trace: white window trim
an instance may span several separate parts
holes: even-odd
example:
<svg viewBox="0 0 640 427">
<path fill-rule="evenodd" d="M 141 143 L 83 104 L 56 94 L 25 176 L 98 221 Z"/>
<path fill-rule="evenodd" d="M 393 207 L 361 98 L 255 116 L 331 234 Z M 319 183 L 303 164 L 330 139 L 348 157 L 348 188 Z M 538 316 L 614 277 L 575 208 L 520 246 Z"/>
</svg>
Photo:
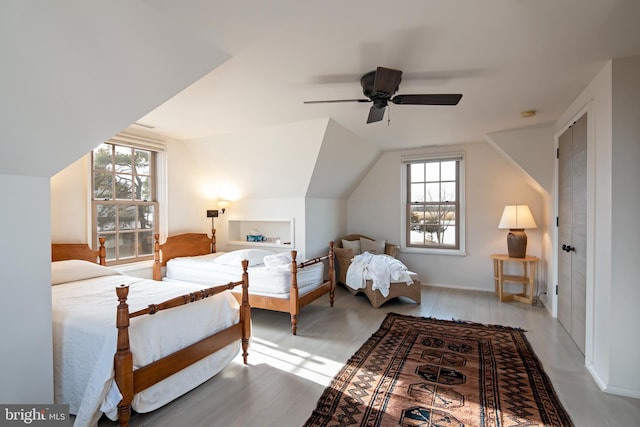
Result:
<svg viewBox="0 0 640 427">
<path fill-rule="evenodd" d="M 147 136 L 141 136 L 126 132 L 122 132 L 104 142 L 148 150 L 156 151 L 156 186 L 159 215 L 158 229 L 156 232 L 160 234 L 160 242 L 164 241 L 168 235 L 168 159 L 165 141 Z M 86 155 L 86 170 L 87 174 L 84 181 L 87 183 L 86 192 L 86 227 L 87 241 L 91 243 L 93 238 L 92 219 L 92 189 L 93 185 L 91 181 L 93 172 L 92 167 L 92 151 Z M 118 264 L 119 267 L 127 264 Z M 150 261 L 137 261 L 143 263 Z"/>
<path fill-rule="evenodd" d="M 400 252 L 411 253 L 462 256 L 466 256 L 466 205 L 465 200 L 466 164 L 464 152 L 451 152 L 447 153 L 442 153 L 411 155 L 401 157 L 401 198 L 400 211 L 401 225 Z M 458 225 L 459 229 L 459 249 L 427 248 L 408 247 L 406 240 L 406 229 L 407 225 L 406 221 L 407 187 L 407 163 L 429 160 L 439 160 L 442 159 L 459 159 L 460 163 L 459 174 L 459 196 L 460 220 Z"/>
</svg>

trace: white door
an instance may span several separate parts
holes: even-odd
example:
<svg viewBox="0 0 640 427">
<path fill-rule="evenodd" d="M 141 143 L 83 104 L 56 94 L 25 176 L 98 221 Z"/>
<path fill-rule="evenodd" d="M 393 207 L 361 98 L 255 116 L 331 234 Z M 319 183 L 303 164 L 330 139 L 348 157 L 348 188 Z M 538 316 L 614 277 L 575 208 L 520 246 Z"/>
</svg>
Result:
<svg viewBox="0 0 640 427">
<path fill-rule="evenodd" d="M 558 253 L 558 319 L 584 354 L 585 344 L 586 300 L 586 232 L 587 160 L 587 115 L 585 114 L 560 136 L 558 157 L 559 163 L 558 242 L 560 247 Z"/>
</svg>

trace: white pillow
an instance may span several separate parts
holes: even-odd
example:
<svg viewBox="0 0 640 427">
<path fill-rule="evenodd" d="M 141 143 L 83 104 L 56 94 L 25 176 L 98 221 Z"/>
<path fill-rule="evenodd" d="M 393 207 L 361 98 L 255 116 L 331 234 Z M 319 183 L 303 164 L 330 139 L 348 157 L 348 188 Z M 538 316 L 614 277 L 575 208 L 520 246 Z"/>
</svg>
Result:
<svg viewBox="0 0 640 427">
<path fill-rule="evenodd" d="M 347 249 L 351 249 L 353 251 L 353 255 L 359 255 L 361 252 L 361 244 L 360 240 L 355 240 L 351 241 L 342 239 L 342 244 L 343 248 Z"/>
<path fill-rule="evenodd" d="M 51 270 L 52 280 L 52 285 L 55 285 L 98 277 L 122 274 L 119 272 L 112 269 L 89 261 L 81 260 L 66 260 L 64 261 L 60 261 L 52 262 Z"/>
<path fill-rule="evenodd" d="M 237 267 L 241 267 L 241 262 L 245 259 L 249 261 L 249 267 L 253 266 L 262 265 L 264 264 L 264 257 L 275 253 L 272 251 L 261 249 L 243 249 L 226 253 L 217 257 L 213 262 Z"/>
<path fill-rule="evenodd" d="M 368 252 L 372 254 L 385 254 L 385 248 L 386 240 L 377 240 L 375 241 L 367 239 L 361 238 L 360 241 L 361 252 Z"/>
<path fill-rule="evenodd" d="M 277 253 L 265 256 L 263 260 L 266 267 L 271 268 L 279 268 L 286 267 L 290 266 L 292 259 L 290 253 Z"/>
</svg>

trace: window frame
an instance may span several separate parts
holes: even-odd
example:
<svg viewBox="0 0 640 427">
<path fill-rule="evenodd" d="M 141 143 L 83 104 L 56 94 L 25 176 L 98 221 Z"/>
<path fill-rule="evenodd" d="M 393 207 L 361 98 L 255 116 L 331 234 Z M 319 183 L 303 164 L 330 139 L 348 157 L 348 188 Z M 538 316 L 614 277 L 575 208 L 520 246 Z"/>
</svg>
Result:
<svg viewBox="0 0 640 427">
<path fill-rule="evenodd" d="M 90 239 L 93 243 L 93 247 L 98 248 L 98 237 L 106 234 L 98 231 L 97 214 L 98 205 L 135 206 L 153 206 L 153 226 L 149 229 L 138 229 L 139 222 L 132 231 L 126 230 L 124 234 L 134 233 L 136 242 L 140 231 L 150 230 L 151 236 L 151 253 L 140 255 L 136 253 L 132 256 L 121 256 L 116 248 L 116 258 L 107 261 L 107 265 L 118 266 L 153 260 L 153 235 L 166 228 L 166 203 L 162 203 L 166 198 L 166 180 L 165 173 L 166 169 L 165 142 L 158 140 L 125 133 L 121 133 L 103 142 L 112 146 L 112 155 L 114 146 L 122 147 L 133 150 L 131 155 L 135 155 L 135 150 L 141 150 L 150 152 L 149 176 L 151 180 L 150 200 L 116 199 L 114 194 L 112 198 L 106 200 L 94 198 L 94 175 L 95 171 L 94 160 L 94 149 L 89 154 L 90 181 L 89 190 Z M 118 171 L 114 169 L 111 173 L 116 175 Z M 115 231 L 117 237 L 120 231 Z M 139 246 L 135 244 L 136 252 Z M 133 170 L 131 175 L 136 176 Z M 166 233 L 159 232 L 164 236 Z"/>
<path fill-rule="evenodd" d="M 402 156 L 401 161 L 401 172 L 402 178 L 401 195 L 401 251 L 406 252 L 423 253 L 445 255 L 466 255 L 465 226 L 466 221 L 465 198 L 465 156 L 464 152 L 452 152 L 448 153 L 442 153 L 411 155 Z M 409 238 L 410 228 L 411 207 L 416 205 L 409 200 L 410 183 L 409 181 L 410 177 L 409 168 L 411 164 L 422 163 L 450 161 L 453 160 L 457 161 L 457 190 L 456 235 L 457 245 L 451 246 L 428 246 L 414 245 L 410 243 Z"/>
</svg>

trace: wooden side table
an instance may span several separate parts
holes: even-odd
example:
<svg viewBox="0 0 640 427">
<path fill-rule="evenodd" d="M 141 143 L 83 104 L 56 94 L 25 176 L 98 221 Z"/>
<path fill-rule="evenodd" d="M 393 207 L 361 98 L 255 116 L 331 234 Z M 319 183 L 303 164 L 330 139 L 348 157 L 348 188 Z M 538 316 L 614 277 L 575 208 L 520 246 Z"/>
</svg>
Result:
<svg viewBox="0 0 640 427">
<path fill-rule="evenodd" d="M 535 278 L 536 272 L 536 266 L 539 260 L 538 257 L 528 255 L 523 258 L 514 258 L 510 257 L 506 254 L 493 254 L 489 257 L 493 259 L 494 269 L 494 273 L 495 291 L 498 295 L 501 302 L 514 300 L 530 304 L 533 304 Z M 509 262 L 518 262 L 522 263 L 523 271 L 523 275 L 508 275 L 504 274 L 504 261 Z M 523 285 L 523 293 L 509 294 L 504 292 L 504 282 L 519 283 Z"/>
</svg>

